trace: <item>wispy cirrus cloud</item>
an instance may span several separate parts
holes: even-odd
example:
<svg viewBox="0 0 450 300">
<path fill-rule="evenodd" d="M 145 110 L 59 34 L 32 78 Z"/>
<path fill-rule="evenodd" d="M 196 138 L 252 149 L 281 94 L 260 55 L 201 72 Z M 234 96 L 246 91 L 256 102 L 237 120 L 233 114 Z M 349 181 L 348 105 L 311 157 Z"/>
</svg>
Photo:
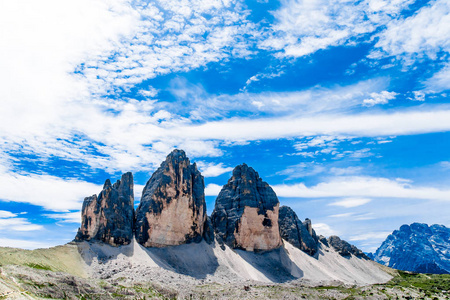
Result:
<svg viewBox="0 0 450 300">
<path fill-rule="evenodd" d="M 372 200 L 368 198 L 347 198 L 334 202 L 330 203 L 329 205 L 342 207 L 349 208 L 361 206 L 370 202 Z"/>
<path fill-rule="evenodd" d="M 276 22 L 272 27 L 273 31 L 260 42 L 260 47 L 277 51 L 278 55 L 298 57 L 307 55 L 328 47 L 354 43 L 355 39 L 365 34 L 373 32 L 378 28 L 385 25 L 391 20 L 397 17 L 402 10 L 407 8 L 413 1 L 409 0 L 401 1 L 363 1 L 355 3 L 350 1 L 313 1 L 283 0 L 280 8 L 274 12 Z"/>
<path fill-rule="evenodd" d="M 338 203 L 342 206 L 352 207 L 351 205 L 367 203 L 370 198 L 380 198 L 415 199 L 442 201 L 450 201 L 450 189 L 441 189 L 433 187 L 421 186 L 414 186 L 411 182 L 399 179 L 393 180 L 386 178 L 362 176 L 338 176 L 309 187 L 302 183 L 288 185 L 284 184 L 280 185 L 274 185 L 273 188 L 279 197 L 307 198 L 347 197 L 354 198 L 351 200 L 345 200 L 345 202 Z"/>
<path fill-rule="evenodd" d="M 20 231 L 24 232 L 31 231 L 35 231 L 43 229 L 43 226 L 41 225 L 34 224 L 30 222 L 25 218 L 18 217 L 18 215 L 8 211 L 0 210 L 0 231 Z"/>
<path fill-rule="evenodd" d="M 433 0 L 419 10 L 411 16 L 404 18 L 392 19 L 386 25 L 386 29 L 378 34 L 379 39 L 375 45 L 376 49 L 381 52 L 374 52 L 372 56 L 383 55 L 396 56 L 401 59 L 419 58 L 425 56 L 431 57 L 433 60 L 440 51 L 450 52 L 450 4 L 444 0 Z"/>
</svg>

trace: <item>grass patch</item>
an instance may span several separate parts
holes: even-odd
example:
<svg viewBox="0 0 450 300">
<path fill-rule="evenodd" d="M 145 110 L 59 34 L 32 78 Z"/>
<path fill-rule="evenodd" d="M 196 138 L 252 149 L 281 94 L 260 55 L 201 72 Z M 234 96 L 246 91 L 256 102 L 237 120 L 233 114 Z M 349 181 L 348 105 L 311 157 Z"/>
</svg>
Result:
<svg viewBox="0 0 450 300">
<path fill-rule="evenodd" d="M 34 263 L 29 263 L 25 265 L 31 268 L 42 270 L 45 270 L 52 271 L 52 268 L 46 265 Z"/>
<path fill-rule="evenodd" d="M 420 292 L 423 292 L 428 295 L 438 293 L 450 291 L 450 274 L 421 274 L 409 272 L 402 271 L 398 271 L 400 276 L 397 276 L 387 283 L 386 282 L 386 286 L 393 287 L 411 287 L 419 289 Z"/>
</svg>

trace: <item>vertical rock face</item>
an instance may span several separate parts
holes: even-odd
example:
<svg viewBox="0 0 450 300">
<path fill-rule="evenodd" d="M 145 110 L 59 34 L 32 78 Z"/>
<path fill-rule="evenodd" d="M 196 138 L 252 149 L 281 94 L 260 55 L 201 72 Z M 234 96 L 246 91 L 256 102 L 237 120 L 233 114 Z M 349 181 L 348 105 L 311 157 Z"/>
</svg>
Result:
<svg viewBox="0 0 450 300">
<path fill-rule="evenodd" d="M 318 239 L 309 219 L 307 219 L 302 223 L 298 218 L 295 212 L 291 208 L 286 206 L 281 206 L 279 212 L 279 224 L 281 237 L 296 247 L 308 254 L 312 256 L 317 252 L 318 246 Z"/>
<path fill-rule="evenodd" d="M 211 217 L 213 225 L 219 241 L 223 242 L 233 248 L 237 248 L 244 249 L 248 251 L 269 250 L 277 248 L 282 245 L 278 224 L 279 202 L 275 193 L 269 185 L 261 179 L 256 171 L 244 164 L 238 166 L 233 170 L 233 174 L 226 185 L 224 185 L 216 200 L 215 207 Z"/>
<path fill-rule="evenodd" d="M 122 178 L 112 185 L 109 179 L 107 179 L 98 197 L 95 195 L 85 198 L 82 209 L 82 220 L 81 225 L 76 236 L 75 241 L 100 241 L 114 246 L 125 245 L 130 243 L 133 237 L 134 211 L 133 174 L 129 172 L 122 175 Z"/>
<path fill-rule="evenodd" d="M 135 232 L 137 241 L 145 247 L 162 247 L 182 244 L 192 242 L 199 242 L 202 238 L 206 216 L 206 208 L 204 192 L 204 181 L 203 177 L 197 169 L 195 164 L 191 165 L 183 150 L 175 150 L 166 157 L 166 159 L 148 181 L 143 191 L 141 201 L 136 213 L 136 219 Z"/>
</svg>

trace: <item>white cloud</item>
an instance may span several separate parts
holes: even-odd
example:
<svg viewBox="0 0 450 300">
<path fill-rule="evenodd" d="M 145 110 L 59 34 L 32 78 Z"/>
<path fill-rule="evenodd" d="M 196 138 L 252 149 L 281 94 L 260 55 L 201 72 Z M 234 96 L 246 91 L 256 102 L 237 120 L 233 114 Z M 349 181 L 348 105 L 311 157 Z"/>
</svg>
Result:
<svg viewBox="0 0 450 300">
<path fill-rule="evenodd" d="M 212 184 L 208 184 L 205 188 L 205 195 L 208 196 L 217 196 L 220 192 L 222 188 L 222 186 L 216 184 L 210 183 Z"/>
<path fill-rule="evenodd" d="M 372 213 L 366 213 L 358 214 L 353 212 L 349 212 L 347 213 L 343 213 L 331 215 L 328 217 L 333 218 L 347 218 L 348 220 L 355 221 L 363 221 L 376 219 L 375 215 Z"/>
<path fill-rule="evenodd" d="M 450 169 L 450 161 L 443 161 L 439 163 L 441 167 L 446 169 Z"/>
<path fill-rule="evenodd" d="M 135 199 L 141 198 L 142 197 L 142 193 L 145 186 L 146 185 L 141 185 L 135 184 L 134 187 L 134 193 Z M 150 177 L 149 178 L 150 180 Z"/>
<path fill-rule="evenodd" d="M 450 3 L 446 0 L 435 0 L 430 2 L 413 15 L 405 19 L 393 19 L 386 25 L 386 29 L 378 35 L 379 39 L 375 46 L 380 49 L 384 55 L 397 56 L 403 59 L 408 59 L 425 55 L 433 59 L 435 59 L 438 52 L 443 51 L 449 52 L 450 48 Z M 380 54 L 374 54 L 375 57 Z"/>
<path fill-rule="evenodd" d="M 4 219 L 5 218 L 12 218 L 17 216 L 18 215 L 11 212 L 2 210 L 0 210 L 0 218 Z"/>
<path fill-rule="evenodd" d="M 23 203 L 28 203 L 44 207 L 46 209 L 56 211 L 63 211 L 80 209 L 83 199 L 86 197 L 94 194 L 101 190 L 102 186 L 78 180 L 65 180 L 54 176 L 44 175 L 38 175 L 32 174 L 24 175 L 9 173 L 0 174 L 0 199 L 3 201 L 11 201 Z"/>
<path fill-rule="evenodd" d="M 184 136 L 192 139 L 205 140 L 211 139 L 220 140 L 250 140 L 273 139 L 302 136 L 325 135 L 343 135 L 364 136 L 368 137 L 373 136 L 406 135 L 436 132 L 446 131 L 450 130 L 450 110 L 442 109 L 425 110 L 422 106 L 421 110 L 409 110 L 400 112 L 390 113 L 344 115 L 320 115 L 313 117 L 296 118 L 292 117 L 249 119 L 233 119 L 222 121 L 210 122 L 200 125 L 182 126 L 168 129 L 165 133 L 166 137 Z"/>
<path fill-rule="evenodd" d="M 354 38 L 374 31 L 379 27 L 384 25 L 392 19 L 397 17 L 401 10 L 409 6 L 413 1 L 409 0 L 403 1 L 362 1 L 357 3 L 344 0 L 333 1 L 319 0 L 283 0 L 280 8 L 274 12 L 276 23 L 273 27 L 273 31 L 260 42 L 260 47 L 280 51 L 279 55 L 293 56 L 295 57 L 307 55 L 321 49 L 325 49 L 330 46 L 334 46 L 351 43 Z"/>
<path fill-rule="evenodd" d="M 371 93 L 369 98 L 363 100 L 363 105 L 368 107 L 373 106 L 379 104 L 385 104 L 389 102 L 391 100 L 395 99 L 398 94 L 398 93 L 393 92 L 383 91 L 379 93 Z"/>
<path fill-rule="evenodd" d="M 0 238 L 0 244 L 4 247 L 11 247 L 18 248 L 27 249 L 48 248 L 54 246 L 54 243 L 48 243 L 35 241 L 27 240 L 20 240 L 14 239 Z"/>
<path fill-rule="evenodd" d="M 250 39 L 254 25 L 245 20 L 248 12 L 244 10 L 239 1 L 199 1 L 195 0 L 177 1 L 160 1 L 156 3 L 139 1 L 133 7 L 133 13 L 142 18 L 134 28 L 136 32 L 124 38 L 111 55 L 99 61 L 91 61 L 92 67 L 83 68 L 83 74 L 91 81 L 106 87 L 127 87 L 143 80 L 176 71 L 184 71 L 202 66 L 210 62 L 215 62 L 228 57 L 246 57 L 252 53 L 249 49 L 251 44 Z M 247 34 L 246 40 L 242 37 Z M 100 80 L 95 79 L 100 75 Z M 204 17 L 210 15 L 209 19 Z"/>
<path fill-rule="evenodd" d="M 246 81 L 245 86 L 242 90 L 245 91 L 252 83 L 257 82 L 263 79 L 272 79 L 278 77 L 279 77 L 284 74 L 284 71 L 276 71 L 278 72 L 259 73 L 253 76 L 252 76 Z"/>
<path fill-rule="evenodd" d="M 0 72 L 2 108 L 0 112 L 0 144 L 3 152 L 16 151 L 25 154 L 32 154 L 43 158 L 54 157 L 82 162 L 96 168 L 127 171 L 129 167 L 153 170 L 167 153 L 167 149 L 181 145 L 195 155 L 217 156 L 222 154 L 214 144 L 206 141 L 184 141 L 180 144 L 177 139 L 155 140 L 153 132 L 162 132 L 169 121 L 171 125 L 189 121 L 181 117 L 173 117 L 165 111 L 155 110 L 155 100 L 149 99 L 142 101 L 123 99 L 113 100 L 100 97 L 106 93 L 114 93 L 149 78 L 175 71 L 186 71 L 229 56 L 242 57 L 250 53 L 245 46 L 249 40 L 240 38 L 251 30 L 251 25 L 244 19 L 248 12 L 242 9 L 239 1 L 160 1 L 156 3 L 122 0 L 103 1 L 43 0 L 38 3 L 34 1 L 3 1 L 0 13 L 0 27 L 4 28 L 0 40 Z M 144 97 L 156 97 L 158 91 L 150 87 L 140 91 Z"/>
<path fill-rule="evenodd" d="M 198 167 L 204 177 L 216 177 L 228 172 L 232 171 L 234 169 L 231 167 L 224 167 L 223 163 L 217 163 L 219 164 L 211 163 L 207 163 L 200 161 L 198 162 L 197 163 Z"/>
<path fill-rule="evenodd" d="M 359 173 L 362 171 L 362 167 L 355 167 L 339 168 L 333 167 L 330 169 L 330 173 L 337 176 L 348 175 L 354 175 Z"/>
<path fill-rule="evenodd" d="M 331 228 L 328 224 L 322 223 L 317 223 L 312 225 L 317 234 L 320 235 L 326 236 L 337 235 L 337 232 Z"/>
<path fill-rule="evenodd" d="M 8 211 L 0 210 L 0 231 L 34 231 L 43 229 L 43 226 L 39 225 L 33 224 L 30 222 L 25 218 L 17 218 L 18 214 L 13 213 Z"/>
<path fill-rule="evenodd" d="M 425 101 L 425 96 L 426 96 L 424 92 L 420 91 L 413 91 L 414 98 L 411 100 L 420 101 Z"/>
<path fill-rule="evenodd" d="M 322 182 L 314 186 L 308 187 L 302 183 L 290 185 L 274 185 L 273 188 L 279 197 L 308 198 L 346 197 L 365 198 L 387 198 L 412 199 L 417 199 L 443 201 L 450 201 L 450 189 L 439 189 L 434 187 L 418 186 L 412 185 L 409 181 L 399 180 L 391 180 L 386 178 L 355 176 L 333 177 L 326 182 Z"/>
<path fill-rule="evenodd" d="M 43 226 L 30 223 L 27 219 L 23 218 L 9 217 L 5 218 L 0 218 L 0 230 L 3 231 L 7 230 L 8 231 L 34 231 L 43 229 Z"/>
<path fill-rule="evenodd" d="M 426 89 L 427 91 L 440 92 L 450 89 L 450 63 L 447 63 L 443 68 L 432 76 L 432 77 L 425 81 Z"/>
<path fill-rule="evenodd" d="M 80 224 L 81 222 L 81 211 L 78 211 L 76 212 L 52 214 L 46 214 L 43 216 L 50 218 L 58 220 L 63 223 L 75 223 Z"/>
<path fill-rule="evenodd" d="M 327 169 L 326 167 L 322 165 L 311 163 L 299 163 L 299 164 L 291 166 L 290 166 L 284 170 L 277 172 L 278 175 L 284 175 L 288 176 L 289 179 L 300 178 L 309 176 L 313 176 L 324 172 L 328 170 Z"/>
<path fill-rule="evenodd" d="M 354 215 L 354 213 L 343 213 L 341 214 L 337 214 L 331 215 L 328 217 L 335 218 L 348 218 Z"/>
<path fill-rule="evenodd" d="M 339 206 L 347 208 L 349 208 L 361 206 L 370 202 L 371 200 L 372 199 L 364 198 L 348 198 L 341 200 L 328 204 L 334 206 Z"/>
</svg>

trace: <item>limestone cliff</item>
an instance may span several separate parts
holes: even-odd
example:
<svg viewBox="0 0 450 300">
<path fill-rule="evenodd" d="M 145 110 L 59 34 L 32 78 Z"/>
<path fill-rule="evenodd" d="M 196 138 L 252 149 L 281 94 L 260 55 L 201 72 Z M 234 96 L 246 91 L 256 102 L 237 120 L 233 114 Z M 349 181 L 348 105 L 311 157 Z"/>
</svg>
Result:
<svg viewBox="0 0 450 300">
<path fill-rule="evenodd" d="M 163 247 L 201 241 L 203 233 L 206 217 L 206 208 L 204 192 L 204 181 L 203 177 L 197 169 L 195 164 L 191 165 L 184 151 L 180 150 L 175 150 L 166 157 L 166 159 L 152 176 L 143 189 L 141 201 L 136 213 L 136 219 L 135 232 L 137 241 L 145 247 Z"/>
<path fill-rule="evenodd" d="M 122 175 L 122 179 L 113 184 L 107 179 L 98 197 L 95 195 L 84 199 L 82 210 L 82 218 L 81 225 L 76 236 L 75 241 L 100 241 L 114 246 L 125 245 L 131 242 L 133 235 L 134 211 L 133 174 L 129 172 Z"/>
<path fill-rule="evenodd" d="M 226 185 L 224 185 L 217 198 L 214 210 L 211 217 L 215 232 L 219 241 L 225 243 L 231 247 L 252 251 L 269 250 L 277 248 L 282 245 L 278 224 L 279 202 L 275 193 L 269 185 L 261 179 L 256 171 L 244 164 L 238 166 L 233 170 L 233 174 Z"/>
<path fill-rule="evenodd" d="M 291 208 L 286 206 L 281 206 L 279 213 L 279 221 L 280 231 L 281 237 L 296 247 L 308 254 L 312 256 L 317 252 L 318 246 L 318 239 L 309 219 L 307 219 L 302 223 L 298 218 L 295 212 Z"/>
</svg>

